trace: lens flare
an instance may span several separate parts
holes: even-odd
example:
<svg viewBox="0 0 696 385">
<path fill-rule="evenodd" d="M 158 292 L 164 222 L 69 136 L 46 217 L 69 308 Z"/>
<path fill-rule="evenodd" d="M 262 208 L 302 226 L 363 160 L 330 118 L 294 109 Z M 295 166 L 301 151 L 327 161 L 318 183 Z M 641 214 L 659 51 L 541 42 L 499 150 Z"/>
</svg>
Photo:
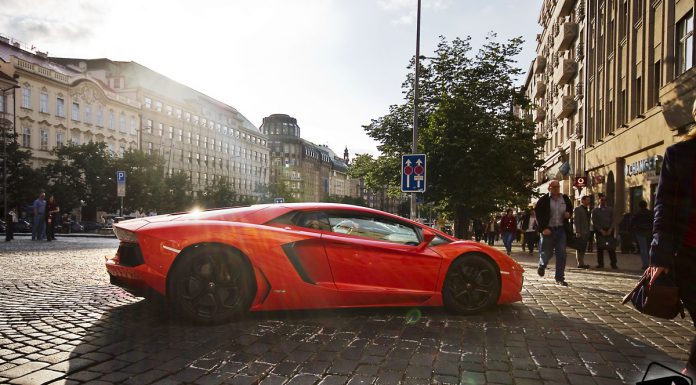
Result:
<svg viewBox="0 0 696 385">
<path fill-rule="evenodd" d="M 411 325 L 415 324 L 419 321 L 421 317 L 421 313 L 420 309 L 416 308 L 411 308 L 406 314 L 406 318 L 405 322 L 407 325 Z"/>
</svg>

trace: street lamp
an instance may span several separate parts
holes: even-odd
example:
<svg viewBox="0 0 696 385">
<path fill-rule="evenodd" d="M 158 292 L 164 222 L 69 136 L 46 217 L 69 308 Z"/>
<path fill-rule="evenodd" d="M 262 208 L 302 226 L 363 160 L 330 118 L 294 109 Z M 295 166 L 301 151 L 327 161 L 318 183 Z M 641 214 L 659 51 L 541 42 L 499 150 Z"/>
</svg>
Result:
<svg viewBox="0 0 696 385">
<path fill-rule="evenodd" d="M 420 39 L 420 30 L 421 8 L 421 0 L 418 0 L 417 9 L 417 25 L 416 48 L 416 53 L 414 62 L 415 66 L 414 89 L 414 106 L 413 129 L 412 154 L 416 154 L 417 152 L 418 124 L 418 91 L 419 79 Z M 411 196 L 410 215 L 412 220 L 415 220 L 417 216 L 417 210 L 416 193 L 412 192 Z"/>
</svg>

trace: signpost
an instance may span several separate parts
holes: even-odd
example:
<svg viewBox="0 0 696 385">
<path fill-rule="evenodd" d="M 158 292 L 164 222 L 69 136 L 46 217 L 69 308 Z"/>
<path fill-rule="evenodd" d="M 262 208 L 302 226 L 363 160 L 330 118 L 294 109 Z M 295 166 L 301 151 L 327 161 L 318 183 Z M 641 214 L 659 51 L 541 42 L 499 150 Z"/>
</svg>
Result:
<svg viewBox="0 0 696 385">
<path fill-rule="evenodd" d="M 409 192 L 414 193 L 426 191 L 426 154 L 408 154 L 406 155 L 402 155 L 401 190 L 403 192 Z"/>
<path fill-rule="evenodd" d="M 117 171 L 117 196 L 121 198 L 120 212 L 119 215 L 123 217 L 123 198 L 125 197 L 126 193 L 126 172 L 124 171 Z"/>
</svg>

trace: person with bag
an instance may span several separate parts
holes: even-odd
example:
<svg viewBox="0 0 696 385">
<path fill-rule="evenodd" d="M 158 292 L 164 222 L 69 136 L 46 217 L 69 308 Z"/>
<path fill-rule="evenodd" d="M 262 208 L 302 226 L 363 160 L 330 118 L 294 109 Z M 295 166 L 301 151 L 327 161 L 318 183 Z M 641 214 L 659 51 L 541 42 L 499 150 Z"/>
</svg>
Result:
<svg viewBox="0 0 696 385">
<path fill-rule="evenodd" d="M 500 224 L 501 235 L 506 251 L 507 255 L 510 255 L 512 250 L 512 245 L 517 229 L 517 221 L 515 217 L 511 208 L 507 208 L 505 215 L 501 219 L 501 226 Z"/>
<path fill-rule="evenodd" d="M 537 242 L 538 235 L 537 230 L 538 230 L 538 226 L 534 210 L 533 209 L 529 209 L 523 218 L 521 228 L 524 233 L 523 239 L 529 254 L 533 254 L 535 246 Z"/>
<path fill-rule="evenodd" d="M 590 267 L 590 265 L 586 264 L 583 257 L 585 256 L 590 229 L 590 213 L 589 209 L 590 197 L 584 195 L 581 199 L 581 205 L 575 208 L 573 214 L 575 235 L 577 267 L 579 268 L 586 269 Z"/>
<path fill-rule="evenodd" d="M 540 258 L 537 272 L 539 276 L 544 276 L 547 265 L 549 261 L 555 254 L 556 258 L 555 280 L 557 285 L 564 286 L 568 286 L 564 276 L 566 261 L 566 246 L 568 237 L 573 235 L 566 232 L 570 227 L 569 222 L 573 209 L 572 204 L 568 196 L 560 192 L 560 182 L 557 180 L 552 180 L 548 187 L 549 193 L 541 197 L 538 201 L 534 209 L 536 213 L 539 231 L 541 232 L 541 238 L 539 247 L 540 253 Z"/>
<path fill-rule="evenodd" d="M 692 127 L 681 142 L 675 143 L 666 149 L 660 173 L 660 177 L 654 204 L 653 239 L 650 250 L 650 265 L 645 273 L 651 275 L 651 284 L 664 273 L 672 275 L 678 288 L 678 294 L 689 313 L 696 328 L 696 255 L 696 127 Z M 696 378 L 696 337 L 692 341 L 688 361 L 682 373 Z M 692 107 L 692 115 L 696 120 L 696 100 Z"/>
<path fill-rule="evenodd" d="M 597 238 L 596 246 L 597 250 L 597 264 L 596 268 L 604 268 L 604 249 L 608 252 L 612 269 L 618 269 L 616 253 L 616 240 L 614 237 L 614 227 L 613 208 L 607 205 L 607 196 L 601 193 L 599 197 L 600 203 L 592 212 L 591 217 Z"/>
</svg>

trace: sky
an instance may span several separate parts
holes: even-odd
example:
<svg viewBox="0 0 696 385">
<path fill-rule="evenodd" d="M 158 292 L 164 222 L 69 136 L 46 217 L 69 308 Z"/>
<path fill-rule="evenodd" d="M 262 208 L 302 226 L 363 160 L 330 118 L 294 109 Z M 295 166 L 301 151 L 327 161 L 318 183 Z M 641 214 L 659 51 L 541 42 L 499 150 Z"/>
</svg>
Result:
<svg viewBox="0 0 696 385">
<path fill-rule="evenodd" d="M 134 61 L 235 108 L 258 128 L 263 118 L 275 113 L 288 114 L 297 119 L 303 138 L 317 144 L 326 144 L 340 156 L 346 146 L 352 157 L 360 152 L 378 155 L 377 143 L 365 134 L 363 126 L 388 113 L 389 105 L 405 103 L 401 86 L 406 78 L 408 61 L 415 54 L 417 0 L 40 0 L 0 0 L 0 33 L 56 57 L 103 58 L 119 61 Z M 517 57 L 518 65 L 526 73 L 535 54 L 536 34 L 542 31 L 537 22 L 542 0 L 422 0 L 420 54 L 429 56 L 442 36 L 449 40 L 471 36 L 473 48 L 478 50 L 488 32 L 495 31 L 500 42 L 520 35 L 525 41 L 522 53 Z"/>
</svg>

